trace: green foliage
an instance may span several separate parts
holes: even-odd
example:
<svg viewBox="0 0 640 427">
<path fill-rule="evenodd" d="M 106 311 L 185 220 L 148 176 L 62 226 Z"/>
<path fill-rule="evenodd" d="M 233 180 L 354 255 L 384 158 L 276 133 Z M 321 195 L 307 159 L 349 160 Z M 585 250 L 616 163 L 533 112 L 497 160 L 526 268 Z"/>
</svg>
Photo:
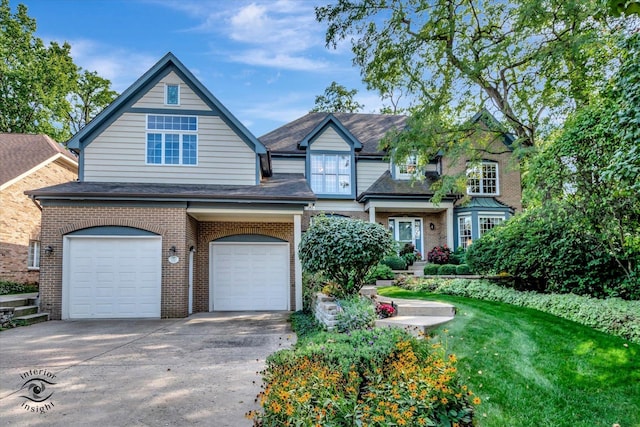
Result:
<svg viewBox="0 0 640 427">
<path fill-rule="evenodd" d="M 365 278 L 365 283 L 372 284 L 376 282 L 376 280 L 390 280 L 394 278 L 394 274 L 392 270 L 388 265 L 382 264 L 378 264 L 372 268 L 367 274 Z"/>
<path fill-rule="evenodd" d="M 311 312 L 313 305 L 313 301 L 316 293 L 321 292 L 323 288 L 328 282 L 327 278 L 320 272 L 313 273 L 313 274 L 303 270 L 302 278 L 303 296 L 303 310 L 306 312 Z"/>
<path fill-rule="evenodd" d="M 427 275 L 437 275 L 439 270 L 440 266 L 441 265 L 437 264 L 429 263 L 431 264 L 426 264 L 423 270 L 424 274 Z"/>
<path fill-rule="evenodd" d="M 458 247 L 455 251 L 451 253 L 449 259 L 449 263 L 457 265 L 466 263 L 466 250 L 462 247 Z"/>
<path fill-rule="evenodd" d="M 28 15 L 26 5 L 18 4 L 16 12 L 13 14 L 8 0 L 2 0 L 0 4 L 0 81 L 0 132 L 17 133 L 43 133 L 49 135 L 58 141 L 65 141 L 72 135 L 71 123 L 74 117 L 82 112 L 85 118 L 90 118 L 110 102 L 115 94 L 110 88 L 110 81 L 100 78 L 94 73 L 84 73 L 74 64 L 70 54 L 71 47 L 68 43 L 60 44 L 52 41 L 47 47 L 42 40 L 34 35 L 36 31 L 36 21 Z M 90 96 L 86 90 L 88 79 L 92 80 Z"/>
<path fill-rule="evenodd" d="M 451 425 L 456 422 L 465 427 L 471 425 L 473 413 L 470 403 L 473 393 L 461 384 L 455 368 L 456 359 L 453 355 L 447 356 L 440 345 L 433 346 L 425 340 L 419 340 L 396 328 L 353 331 L 349 334 L 319 333 L 299 341 L 294 350 L 283 350 L 269 356 L 263 376 L 266 385 L 259 398 L 263 411 L 249 414 L 257 425 L 271 426 L 288 424 L 302 426 L 331 425 L 352 426 L 364 423 L 370 426 L 407 425 Z"/>
<path fill-rule="evenodd" d="M 298 311 L 291 314 L 290 318 L 292 329 L 297 335 L 298 339 L 302 339 L 307 336 L 312 335 L 318 332 L 322 331 L 323 328 L 319 325 L 314 316 L 308 312 L 302 311 Z"/>
<path fill-rule="evenodd" d="M 336 282 L 341 288 L 341 296 L 357 294 L 364 283 L 364 279 L 368 271 L 375 265 L 379 263 L 383 256 L 392 249 L 392 238 L 388 231 L 380 225 L 353 219 L 317 216 L 313 224 L 303 236 L 299 248 L 299 255 L 303 268 L 309 272 L 322 272 L 327 278 Z"/>
<path fill-rule="evenodd" d="M 336 317 L 336 327 L 339 332 L 348 332 L 360 329 L 370 328 L 374 326 L 376 318 L 375 305 L 370 298 L 357 295 L 352 295 L 350 297 L 338 300 L 340 310 Z"/>
<path fill-rule="evenodd" d="M 381 264 L 385 265 L 389 267 L 393 270 L 404 270 L 407 268 L 407 264 L 403 257 L 396 256 L 387 256 L 382 259 Z"/>
<path fill-rule="evenodd" d="M 38 284 L 19 283 L 8 281 L 0 281 L 0 295 L 6 295 L 26 293 L 31 293 L 38 292 Z"/>
<path fill-rule="evenodd" d="M 575 211 L 569 211 L 561 205 L 548 204 L 543 207 L 532 209 L 517 215 L 484 235 L 472 244 L 467 251 L 466 259 L 471 270 L 479 274 L 494 274 L 507 273 L 514 277 L 516 287 L 521 290 L 531 290 L 545 292 L 573 293 L 598 297 L 615 296 L 632 299 L 639 298 L 638 291 L 620 286 L 626 276 L 623 268 L 609 253 L 601 250 L 594 250 L 593 239 Z"/>
<path fill-rule="evenodd" d="M 365 107 L 353 99 L 357 93 L 356 89 L 350 90 L 334 81 L 324 90 L 324 95 L 316 96 L 315 101 L 315 105 L 311 112 L 323 112 L 334 113 L 338 112 L 355 113 L 360 111 Z"/>
<path fill-rule="evenodd" d="M 444 264 L 440 266 L 438 270 L 438 275 L 455 275 L 456 273 L 456 268 L 457 266 L 453 264 Z"/>
<path fill-rule="evenodd" d="M 330 5 L 316 8 L 316 19 L 326 24 L 326 43 L 334 48 L 346 40 L 351 41 L 354 60 L 369 88 L 386 95 L 398 89 L 417 106 L 423 106 L 421 119 L 410 122 L 405 136 L 391 143 L 400 150 L 400 157 L 415 149 L 429 158 L 440 150 L 449 156 L 468 135 L 468 126 L 459 123 L 459 117 L 468 118 L 486 105 L 503 116 L 508 127 L 518 138 L 517 144 L 526 147 L 536 146 L 539 133 L 546 123 L 540 117 L 554 117 L 565 112 L 570 104 L 582 104 L 589 94 L 597 89 L 611 67 L 611 59 L 618 55 L 612 42 L 613 34 L 602 11 L 602 2 L 577 0 L 549 1 L 541 8 L 538 2 L 527 0 L 504 2 L 463 2 L 452 5 L 448 2 L 434 2 L 426 0 L 338 0 Z M 618 24 L 633 29 L 633 22 Z"/>
<path fill-rule="evenodd" d="M 97 75 L 97 72 L 90 72 L 85 70 L 83 73 L 79 71 L 77 83 L 75 88 L 70 95 L 71 109 L 68 115 L 68 121 L 70 130 L 73 135 L 80 130 L 117 97 L 117 92 L 110 89 L 111 82 Z"/>
<path fill-rule="evenodd" d="M 469 266 L 466 264 L 461 264 L 456 266 L 456 274 L 459 275 L 467 275 L 471 274 L 471 270 Z"/>
<path fill-rule="evenodd" d="M 618 17 L 623 15 L 629 16 L 633 14 L 640 15 L 640 1 L 632 0 L 608 0 L 609 11 L 613 16 Z"/>
<path fill-rule="evenodd" d="M 420 286 L 414 286 L 411 290 L 425 290 L 438 293 L 466 297 L 489 301 L 497 301 L 521 307 L 525 307 L 542 311 L 614 335 L 619 336 L 640 344 L 640 301 L 627 301 L 617 298 L 599 299 L 571 294 L 542 294 L 534 292 L 523 292 L 502 287 L 486 280 L 454 279 L 433 279 L 429 281 L 423 281 Z"/>
</svg>

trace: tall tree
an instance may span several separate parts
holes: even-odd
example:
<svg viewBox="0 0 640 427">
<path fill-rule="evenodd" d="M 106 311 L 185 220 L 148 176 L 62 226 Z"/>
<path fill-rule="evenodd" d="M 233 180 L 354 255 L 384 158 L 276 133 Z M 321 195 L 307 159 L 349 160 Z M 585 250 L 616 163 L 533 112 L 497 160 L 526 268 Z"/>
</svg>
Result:
<svg viewBox="0 0 640 427">
<path fill-rule="evenodd" d="M 70 94 L 71 109 L 68 114 L 68 124 L 70 131 L 74 134 L 80 130 L 103 109 L 113 101 L 117 96 L 117 92 L 110 89 L 110 81 L 97 75 L 97 72 L 90 72 L 86 70 L 80 74 L 74 90 Z"/>
<path fill-rule="evenodd" d="M 325 90 L 323 95 L 316 96 L 315 101 L 315 107 L 310 111 L 315 112 L 331 112 L 329 113 L 340 112 L 355 113 L 360 111 L 365 107 L 353 99 L 357 93 L 356 89 L 349 90 L 344 86 L 333 81 Z"/>
<path fill-rule="evenodd" d="M 65 141 L 114 98 L 115 93 L 110 88 L 110 82 L 86 71 L 82 74 L 79 67 L 73 61 L 70 54 L 71 46 L 67 43 L 61 44 L 52 41 L 47 47 L 42 40 L 35 36 L 36 21 L 28 15 L 27 7 L 20 3 L 13 14 L 8 0 L 0 0 L 0 101 L 0 132 L 21 133 L 43 133 L 49 135 L 58 141 Z"/>
<path fill-rule="evenodd" d="M 445 135 L 430 132 L 422 138 L 425 148 L 434 153 L 444 149 L 443 141 L 455 139 L 456 124 L 483 108 L 497 115 L 518 138 L 517 143 L 525 148 L 535 146 L 546 120 L 552 121 L 577 105 L 583 104 L 608 71 L 607 67 L 615 56 L 610 30 L 599 0 L 515 0 L 510 2 L 465 0 L 339 0 L 332 5 L 316 8 L 316 19 L 327 24 L 326 45 L 334 47 L 344 39 L 351 39 L 354 60 L 369 88 L 388 94 L 392 88 L 402 87 L 422 105 L 412 125 L 417 128 L 422 121 L 441 130 Z"/>
</svg>

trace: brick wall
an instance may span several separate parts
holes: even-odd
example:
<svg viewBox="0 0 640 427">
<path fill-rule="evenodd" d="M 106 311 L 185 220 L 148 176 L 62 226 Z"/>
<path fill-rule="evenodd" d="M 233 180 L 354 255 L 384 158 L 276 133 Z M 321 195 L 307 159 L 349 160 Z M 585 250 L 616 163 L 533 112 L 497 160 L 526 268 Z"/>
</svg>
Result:
<svg viewBox="0 0 640 427">
<path fill-rule="evenodd" d="M 36 189 L 75 180 L 77 176 L 76 170 L 56 162 L 52 162 L 6 188 L 0 192 L 0 279 L 18 282 L 39 282 L 39 270 L 28 270 L 28 248 L 30 240 L 40 240 L 40 224 L 41 212 L 39 208 L 29 197 L 25 195 L 23 191 Z"/>
<path fill-rule="evenodd" d="M 495 198 L 505 204 L 514 208 L 517 212 L 522 210 L 522 192 L 520 168 L 516 158 L 503 142 L 501 137 L 495 137 L 495 134 L 490 134 L 484 139 L 480 139 L 477 145 L 482 147 L 483 151 L 480 157 L 485 160 L 495 161 L 498 163 L 499 175 L 499 195 Z M 466 171 L 466 166 L 467 158 L 461 158 L 454 164 L 449 164 L 448 159 L 443 159 L 443 173 L 453 175 Z"/>
<path fill-rule="evenodd" d="M 63 235 L 81 229 L 98 226 L 128 226 L 153 232 L 162 235 L 162 273 L 161 314 L 162 318 L 186 317 L 188 310 L 188 249 L 193 240 L 193 231 L 188 232 L 186 208 L 107 207 L 88 204 L 82 207 L 72 206 L 44 206 L 43 211 L 41 234 L 42 247 L 49 245 L 55 249 L 51 255 L 43 255 L 41 262 L 40 289 L 41 309 L 51 314 L 50 319 L 60 319 L 62 307 L 62 255 Z M 170 264 L 167 260 L 171 246 L 175 246 L 180 260 L 177 264 Z"/>
</svg>

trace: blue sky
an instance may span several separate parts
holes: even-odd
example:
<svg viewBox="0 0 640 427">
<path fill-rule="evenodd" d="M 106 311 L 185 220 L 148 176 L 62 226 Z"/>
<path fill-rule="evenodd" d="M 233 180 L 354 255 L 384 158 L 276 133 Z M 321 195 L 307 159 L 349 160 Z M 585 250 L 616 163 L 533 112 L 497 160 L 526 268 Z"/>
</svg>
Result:
<svg viewBox="0 0 640 427">
<path fill-rule="evenodd" d="M 18 3 L 24 3 L 38 26 L 36 35 L 46 41 L 70 42 L 75 63 L 110 80 L 115 90 L 122 92 L 167 52 L 172 51 L 230 111 L 257 136 L 261 135 L 305 114 L 313 107 L 315 99 L 333 81 L 358 90 L 357 101 L 365 105 L 363 112 L 377 112 L 383 104 L 376 93 L 366 91 L 361 82 L 358 68 L 353 67 L 349 43 L 345 43 L 336 50 L 326 49 L 324 25 L 315 21 L 314 6 L 326 4 L 329 0 L 23 0 L 10 0 L 14 10 Z"/>
</svg>

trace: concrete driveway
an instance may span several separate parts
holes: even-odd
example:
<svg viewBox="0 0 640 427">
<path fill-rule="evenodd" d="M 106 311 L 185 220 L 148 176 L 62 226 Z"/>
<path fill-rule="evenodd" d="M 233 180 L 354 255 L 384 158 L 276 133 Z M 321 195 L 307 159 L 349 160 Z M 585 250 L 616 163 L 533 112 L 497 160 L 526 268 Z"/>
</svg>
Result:
<svg viewBox="0 0 640 427">
<path fill-rule="evenodd" d="M 273 352 L 290 346 L 295 339 L 287 321 L 288 313 L 201 313 L 186 319 L 156 320 L 121 320 L 53 321 L 0 332 L 0 425 L 35 426 L 166 426 L 189 425 L 224 426 L 252 426 L 244 416 L 247 411 L 258 408 L 254 400 L 260 390 L 261 376 L 257 373 L 264 368 L 265 358 Z"/>
</svg>

